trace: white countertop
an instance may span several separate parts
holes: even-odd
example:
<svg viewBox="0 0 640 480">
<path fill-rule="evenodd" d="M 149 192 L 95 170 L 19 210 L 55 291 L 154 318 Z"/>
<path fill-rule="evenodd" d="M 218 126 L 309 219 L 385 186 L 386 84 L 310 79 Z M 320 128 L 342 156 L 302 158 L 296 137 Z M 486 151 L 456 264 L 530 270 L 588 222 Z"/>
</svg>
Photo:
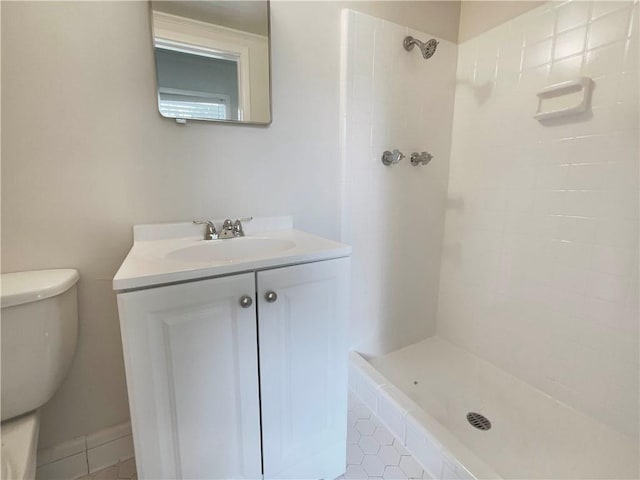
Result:
<svg viewBox="0 0 640 480">
<path fill-rule="evenodd" d="M 294 264 L 344 257 L 352 254 L 350 246 L 291 228 L 291 221 L 289 217 L 278 217 L 271 219 L 257 219 L 244 225 L 245 238 L 253 236 L 291 241 L 296 245 L 291 248 L 267 255 L 230 260 L 207 262 L 187 262 L 168 257 L 169 253 L 188 247 L 213 242 L 232 242 L 238 239 L 203 240 L 204 227 L 186 223 L 134 226 L 134 244 L 115 276 L 113 280 L 113 289 L 119 291 L 157 286 L 165 284 Z"/>
</svg>

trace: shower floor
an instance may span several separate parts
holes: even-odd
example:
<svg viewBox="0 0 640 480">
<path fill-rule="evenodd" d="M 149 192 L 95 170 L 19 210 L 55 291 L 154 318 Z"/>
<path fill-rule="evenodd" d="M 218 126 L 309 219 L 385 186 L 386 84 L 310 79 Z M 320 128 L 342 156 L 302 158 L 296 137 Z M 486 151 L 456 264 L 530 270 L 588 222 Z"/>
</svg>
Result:
<svg viewBox="0 0 640 480">
<path fill-rule="evenodd" d="M 571 479 L 604 478 L 638 478 L 639 448 L 636 441 L 559 402 L 474 355 L 438 337 L 434 337 L 375 359 L 370 362 L 387 380 L 398 388 L 504 478 Z M 466 418 L 467 412 L 477 412 L 487 417 L 492 425 L 490 430 L 479 430 L 470 425 Z"/>
</svg>

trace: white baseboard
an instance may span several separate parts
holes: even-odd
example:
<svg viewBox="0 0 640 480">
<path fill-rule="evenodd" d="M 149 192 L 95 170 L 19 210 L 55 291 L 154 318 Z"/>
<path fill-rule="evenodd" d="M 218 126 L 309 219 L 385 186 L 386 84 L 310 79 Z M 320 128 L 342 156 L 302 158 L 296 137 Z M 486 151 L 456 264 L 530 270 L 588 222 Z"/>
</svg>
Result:
<svg viewBox="0 0 640 480">
<path fill-rule="evenodd" d="M 71 480 L 119 463 L 118 462 L 134 457 L 133 443 L 130 423 L 127 422 L 79 437 L 38 451 L 37 460 L 36 480 Z"/>
<path fill-rule="evenodd" d="M 133 457 L 134 455 L 132 436 L 128 435 L 109 442 L 94 448 L 87 450 L 88 468 L 90 474 L 115 464 L 119 462 Z"/>
</svg>

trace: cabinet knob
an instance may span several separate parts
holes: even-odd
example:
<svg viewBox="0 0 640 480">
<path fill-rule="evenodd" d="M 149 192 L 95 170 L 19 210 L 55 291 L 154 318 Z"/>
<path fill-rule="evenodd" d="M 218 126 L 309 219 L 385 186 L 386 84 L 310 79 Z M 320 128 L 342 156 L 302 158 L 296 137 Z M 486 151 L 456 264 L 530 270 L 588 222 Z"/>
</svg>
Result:
<svg viewBox="0 0 640 480">
<path fill-rule="evenodd" d="M 252 304 L 253 302 L 251 297 L 247 295 L 243 295 L 240 299 L 239 303 L 242 308 L 249 308 Z"/>
<path fill-rule="evenodd" d="M 278 298 L 277 294 L 273 291 L 268 291 L 265 295 L 265 300 L 269 303 L 274 303 L 277 299 Z"/>
</svg>

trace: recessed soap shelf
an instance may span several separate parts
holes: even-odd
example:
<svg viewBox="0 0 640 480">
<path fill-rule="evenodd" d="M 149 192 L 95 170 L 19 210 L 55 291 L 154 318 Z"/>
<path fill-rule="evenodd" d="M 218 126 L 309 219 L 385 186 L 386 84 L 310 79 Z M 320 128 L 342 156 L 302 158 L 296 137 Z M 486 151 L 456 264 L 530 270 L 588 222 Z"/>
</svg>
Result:
<svg viewBox="0 0 640 480">
<path fill-rule="evenodd" d="M 533 118 L 541 121 L 551 119 L 574 115 L 585 112 L 589 109 L 593 82 L 591 78 L 587 77 L 580 77 L 580 78 L 555 84 L 545 87 L 542 91 L 537 94 L 539 100 L 537 111 Z"/>
</svg>

